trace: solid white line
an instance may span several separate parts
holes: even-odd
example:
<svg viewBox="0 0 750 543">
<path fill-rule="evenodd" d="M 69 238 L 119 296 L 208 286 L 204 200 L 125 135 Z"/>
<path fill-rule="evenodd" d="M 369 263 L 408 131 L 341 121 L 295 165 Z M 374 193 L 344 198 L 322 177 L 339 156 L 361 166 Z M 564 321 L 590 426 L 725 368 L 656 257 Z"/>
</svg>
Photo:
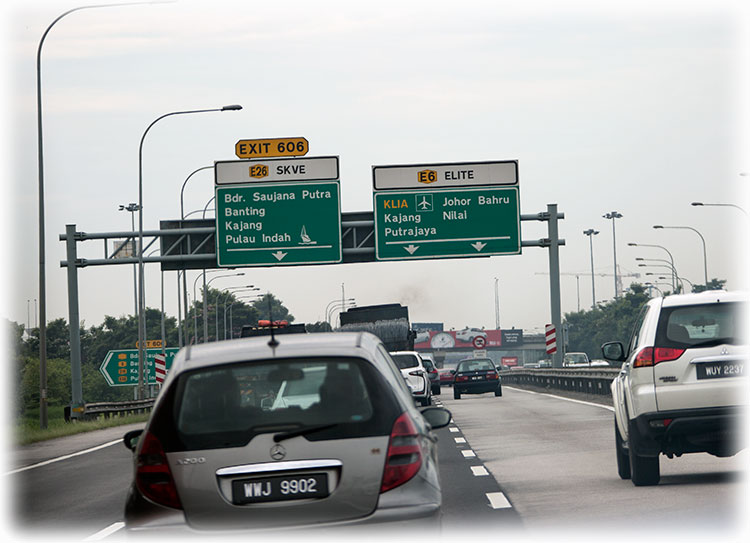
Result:
<svg viewBox="0 0 750 543">
<path fill-rule="evenodd" d="M 494 509 L 508 508 L 512 508 L 512 506 L 507 499 L 505 495 L 501 492 L 496 492 L 492 493 L 487 493 L 486 495 L 490 502 L 491 507 Z"/>
<path fill-rule="evenodd" d="M 20 468 L 7 472 L 3 475 L 9 475 L 29 470 L 72 458 L 78 456 L 96 451 L 122 442 L 122 439 L 118 439 L 98 446 L 60 457 L 55 458 Z"/>
<path fill-rule="evenodd" d="M 489 473 L 484 466 L 472 466 L 471 469 L 472 471 L 474 476 L 487 476 L 490 474 Z"/>
<path fill-rule="evenodd" d="M 473 450 L 462 450 L 461 452 L 465 458 L 469 458 L 477 456 L 476 455 Z"/>
<path fill-rule="evenodd" d="M 124 522 L 115 522 L 115 523 L 84 539 L 84 541 L 96 541 L 104 539 L 123 528 L 124 528 L 125 524 Z"/>
<path fill-rule="evenodd" d="M 574 399 L 547 393 L 542 393 L 520 389 L 513 387 L 507 386 L 505 387 L 516 391 L 525 392 L 531 394 L 545 395 L 549 397 L 567 401 L 601 408 L 614 412 L 614 408 L 611 406 L 590 402 Z"/>
<path fill-rule="evenodd" d="M 455 443 L 460 444 L 466 443 L 466 439 L 462 437 L 456 437 L 458 438 L 454 438 Z"/>
</svg>

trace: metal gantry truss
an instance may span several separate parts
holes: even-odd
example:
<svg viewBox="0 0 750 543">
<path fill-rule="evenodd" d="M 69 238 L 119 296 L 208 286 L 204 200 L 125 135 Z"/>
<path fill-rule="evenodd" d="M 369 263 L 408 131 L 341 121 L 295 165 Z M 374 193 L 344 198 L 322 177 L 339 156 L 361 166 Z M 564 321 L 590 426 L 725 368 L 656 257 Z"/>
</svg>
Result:
<svg viewBox="0 0 750 543">
<path fill-rule="evenodd" d="M 78 268 L 107 265 L 138 264 L 139 260 L 136 256 L 124 258 L 118 255 L 122 249 L 134 242 L 140 236 L 138 231 L 127 231 L 96 233 L 78 232 L 75 225 L 67 225 L 65 234 L 60 234 L 60 240 L 66 242 L 66 260 L 60 262 L 61 267 L 67 267 L 72 381 L 71 413 L 74 418 L 83 408 L 81 376 L 80 327 L 78 303 Z M 162 271 L 200 270 L 218 268 L 215 242 L 216 224 L 215 219 L 171 220 L 161 221 L 159 230 L 143 231 L 144 245 L 140 250 L 144 253 L 159 242 L 160 256 L 143 256 L 143 263 L 160 263 Z M 564 213 L 557 212 L 557 204 L 548 204 L 547 211 L 534 214 L 521 214 L 520 221 L 548 222 L 548 237 L 539 239 L 521 241 L 522 247 L 540 247 L 549 249 L 550 301 L 552 323 L 559 331 L 561 324 L 559 246 L 565 245 L 565 240 L 558 237 L 558 220 L 564 219 Z M 375 262 L 375 244 L 374 215 L 372 211 L 341 213 L 341 231 L 342 263 Z M 77 243 L 91 240 L 104 240 L 103 258 L 94 259 L 79 258 L 77 254 Z M 106 242 L 111 239 L 125 240 L 111 255 Z M 562 346 L 558 345 L 553 363 L 554 367 L 562 367 Z"/>
</svg>

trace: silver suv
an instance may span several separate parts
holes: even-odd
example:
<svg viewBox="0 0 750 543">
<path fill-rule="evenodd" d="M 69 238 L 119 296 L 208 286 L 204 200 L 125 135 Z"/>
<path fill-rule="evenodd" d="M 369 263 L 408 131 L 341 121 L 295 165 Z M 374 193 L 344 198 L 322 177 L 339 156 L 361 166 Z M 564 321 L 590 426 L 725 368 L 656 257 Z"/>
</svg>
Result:
<svg viewBox="0 0 750 543">
<path fill-rule="evenodd" d="M 631 478 L 635 486 L 656 485 L 660 480 L 659 455 L 664 454 L 670 458 L 686 453 L 705 452 L 721 457 L 732 456 L 745 446 L 739 441 L 741 416 L 747 396 L 747 373 L 748 345 L 746 315 L 748 298 L 744 294 L 721 291 L 709 291 L 703 293 L 654 298 L 643 307 L 636 321 L 631 338 L 627 347 L 618 342 L 605 343 L 602 348 L 605 359 L 623 362 L 620 374 L 613 380 L 611 388 L 615 413 L 615 443 L 618 473 L 622 479 Z"/>
</svg>

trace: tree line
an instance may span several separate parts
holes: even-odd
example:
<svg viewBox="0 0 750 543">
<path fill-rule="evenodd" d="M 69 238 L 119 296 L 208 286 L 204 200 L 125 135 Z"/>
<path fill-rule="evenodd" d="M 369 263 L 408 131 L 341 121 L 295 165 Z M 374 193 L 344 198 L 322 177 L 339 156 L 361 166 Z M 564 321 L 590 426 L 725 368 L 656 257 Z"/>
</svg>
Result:
<svg viewBox="0 0 750 543">
<path fill-rule="evenodd" d="M 101 324 L 88 327 L 81 323 L 80 330 L 83 398 L 85 402 L 110 401 L 124 401 L 133 398 L 133 387 L 110 387 L 98 369 L 110 350 L 135 349 L 138 338 L 138 320 L 135 315 L 111 316 L 107 315 Z M 208 341 L 240 336 L 242 325 L 256 325 L 259 320 L 285 320 L 290 323 L 294 321 L 294 317 L 279 299 L 269 293 L 251 302 L 242 301 L 229 292 L 208 287 L 207 296 Z M 22 324 L 6 320 L 6 332 L 11 350 L 13 390 L 16 391 L 15 406 L 16 416 L 23 417 L 38 410 L 40 390 L 39 363 L 39 328 L 28 329 Z M 69 405 L 71 399 L 70 334 L 68 323 L 63 317 L 47 323 L 47 393 L 49 407 Z M 179 334 L 177 318 L 161 314 L 159 309 L 147 308 L 145 312 L 146 339 L 162 339 L 162 316 L 164 320 L 166 347 L 177 347 Z M 204 338 L 203 301 L 196 301 L 189 309 L 183 324 L 183 343 L 202 343 Z M 325 331 L 328 323 L 315 323 L 310 331 Z"/>
</svg>

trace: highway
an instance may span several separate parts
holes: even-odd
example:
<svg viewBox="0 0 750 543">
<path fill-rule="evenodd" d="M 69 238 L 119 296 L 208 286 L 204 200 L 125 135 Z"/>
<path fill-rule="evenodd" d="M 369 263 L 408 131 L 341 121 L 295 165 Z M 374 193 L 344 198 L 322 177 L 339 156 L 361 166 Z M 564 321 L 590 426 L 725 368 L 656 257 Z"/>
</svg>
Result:
<svg viewBox="0 0 750 543">
<path fill-rule="evenodd" d="M 606 533 L 615 526 L 618 532 L 685 534 L 704 531 L 731 534 L 738 530 L 738 512 L 745 486 L 740 472 L 747 463 L 747 451 L 726 460 L 699 453 L 672 460 L 662 457 L 662 482 L 656 487 L 635 487 L 617 476 L 613 448 L 613 416 L 609 407 L 506 387 L 503 397 L 463 395 L 461 400 L 453 400 L 450 388 L 444 388 L 437 401 L 453 412 L 454 423 L 438 432 L 440 465 L 444 498 L 443 531 L 446 536 L 467 531 L 534 535 L 553 530 L 576 534 Z M 63 530 L 69 537 L 114 540 L 123 538 L 121 526 L 125 492 L 131 476 L 130 452 L 118 440 L 129 426 L 24 447 L 15 454 L 11 463 L 19 470 L 4 474 L 13 489 L 11 518 L 18 533 L 33 535 Z"/>
</svg>

